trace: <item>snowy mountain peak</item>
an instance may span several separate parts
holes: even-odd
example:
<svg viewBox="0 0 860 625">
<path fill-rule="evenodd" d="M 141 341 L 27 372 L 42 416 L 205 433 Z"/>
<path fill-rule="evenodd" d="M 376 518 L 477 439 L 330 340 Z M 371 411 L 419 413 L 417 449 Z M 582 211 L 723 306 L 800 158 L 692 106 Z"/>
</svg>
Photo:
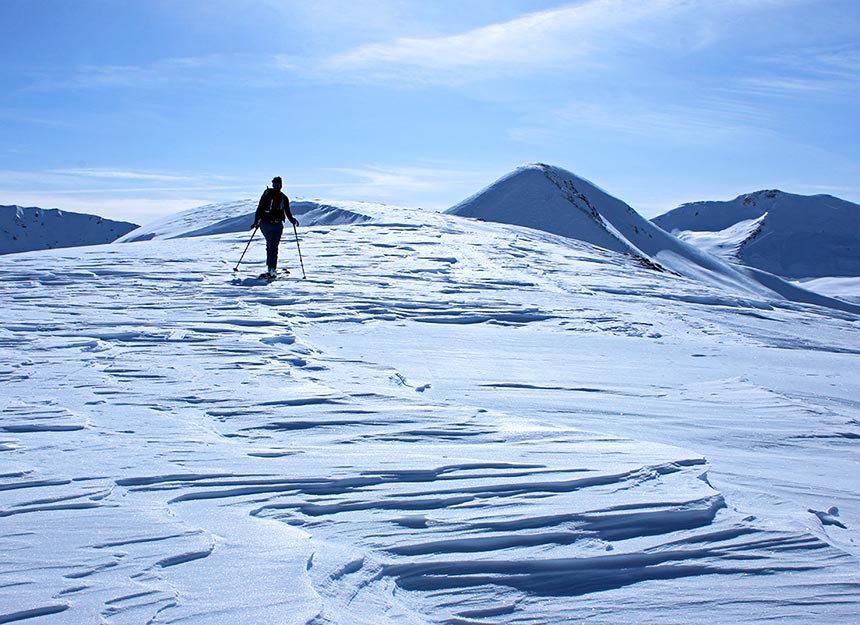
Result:
<svg viewBox="0 0 860 625">
<path fill-rule="evenodd" d="M 520 167 L 474 195 L 446 211 L 449 214 L 523 226 L 552 233 L 579 240 L 613 251 L 637 255 L 648 255 L 628 239 L 624 232 L 632 231 L 636 235 L 654 230 L 651 225 L 628 206 L 585 179 L 560 168 L 538 163 Z M 619 220 L 631 222 L 622 225 Z"/>
<path fill-rule="evenodd" d="M 860 206 L 829 195 L 802 196 L 775 190 L 764 190 L 740 196 L 730 201 L 707 201 L 685 204 L 653 220 L 661 228 L 687 240 L 712 241 L 708 248 L 712 252 L 733 249 L 733 260 L 788 278 L 795 279 L 829 276 L 860 276 Z M 738 228 L 751 221 L 757 221 L 757 226 L 742 240 L 736 240 Z"/>
<path fill-rule="evenodd" d="M 761 202 L 765 202 L 769 200 L 776 200 L 781 198 L 781 196 L 787 195 L 778 190 L 762 190 L 743 196 L 743 205 L 756 206 Z"/>
</svg>

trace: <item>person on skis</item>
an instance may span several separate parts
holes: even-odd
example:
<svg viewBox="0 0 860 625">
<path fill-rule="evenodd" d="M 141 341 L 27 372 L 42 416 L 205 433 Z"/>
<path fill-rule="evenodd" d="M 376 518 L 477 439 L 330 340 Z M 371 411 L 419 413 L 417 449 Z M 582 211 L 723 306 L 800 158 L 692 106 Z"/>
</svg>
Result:
<svg viewBox="0 0 860 625">
<path fill-rule="evenodd" d="M 278 250 L 283 231 L 284 221 L 289 220 L 294 226 L 298 226 L 298 222 L 291 213 L 289 199 L 282 191 L 282 180 L 280 176 L 272 178 L 272 187 L 265 190 L 261 196 L 255 216 L 254 228 L 260 228 L 266 240 L 267 270 L 266 274 L 274 277 L 277 273 Z"/>
</svg>

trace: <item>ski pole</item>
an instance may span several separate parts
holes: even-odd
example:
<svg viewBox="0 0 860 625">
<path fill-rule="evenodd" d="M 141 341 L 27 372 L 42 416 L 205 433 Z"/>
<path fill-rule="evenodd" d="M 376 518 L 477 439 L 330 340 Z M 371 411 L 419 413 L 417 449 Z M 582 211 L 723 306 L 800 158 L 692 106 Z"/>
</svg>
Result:
<svg viewBox="0 0 860 625">
<path fill-rule="evenodd" d="M 299 258 L 302 270 L 303 275 L 303 279 L 306 279 L 306 276 L 301 253 L 296 225 L 297 224 L 293 223 L 294 230 L 296 241 Z"/>
<path fill-rule="evenodd" d="M 234 272 L 237 272 L 240 264 L 252 241 L 258 229 L 258 226 L 255 226 L 254 230 L 237 264 L 234 268 Z"/>
</svg>

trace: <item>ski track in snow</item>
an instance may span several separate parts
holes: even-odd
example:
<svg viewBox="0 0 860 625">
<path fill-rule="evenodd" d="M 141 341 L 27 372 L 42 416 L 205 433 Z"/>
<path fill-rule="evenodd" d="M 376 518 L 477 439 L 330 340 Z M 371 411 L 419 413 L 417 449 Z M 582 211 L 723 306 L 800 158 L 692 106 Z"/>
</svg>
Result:
<svg viewBox="0 0 860 625">
<path fill-rule="evenodd" d="M 4 387 L 0 429 L 0 623 L 555 623 L 571 618 L 606 623 L 810 622 L 810 617 L 856 617 L 858 496 L 837 482 L 815 494 L 803 477 L 785 475 L 776 459 L 812 457 L 822 483 L 856 460 L 857 401 L 826 399 L 815 391 L 770 389 L 742 377 L 671 380 L 650 364 L 642 378 L 601 379 L 626 359 L 599 369 L 606 354 L 581 355 L 557 368 L 519 358 L 515 346 L 542 337 L 562 350 L 574 340 L 649 349 L 648 345 L 701 345 L 689 358 L 695 368 L 731 350 L 786 351 L 857 360 L 856 319 L 846 314 L 798 305 L 739 299 L 675 276 L 650 272 L 631 259 L 534 231 L 422 213 L 364 224 L 304 230 L 302 243 L 309 280 L 292 277 L 267 284 L 232 276 L 230 260 L 244 247 L 241 234 L 25 255 L 0 260 L 0 378 Z M 757 427 L 736 417 L 740 410 L 761 419 Z M 260 246 L 249 251 L 249 265 L 260 262 Z M 788 323 L 810 327 L 799 339 Z M 284 239 L 281 257 L 292 259 L 289 239 Z"/>
</svg>

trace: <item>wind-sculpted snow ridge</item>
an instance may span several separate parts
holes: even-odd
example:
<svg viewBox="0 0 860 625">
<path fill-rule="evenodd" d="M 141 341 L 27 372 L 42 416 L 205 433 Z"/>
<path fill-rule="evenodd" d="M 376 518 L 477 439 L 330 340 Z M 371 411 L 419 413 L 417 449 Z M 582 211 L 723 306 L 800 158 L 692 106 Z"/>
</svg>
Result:
<svg viewBox="0 0 860 625">
<path fill-rule="evenodd" d="M 602 623 L 851 622 L 860 596 L 857 568 L 860 506 L 855 487 L 858 384 L 850 366 L 858 355 L 856 316 L 804 304 L 773 306 L 764 298 L 743 297 L 672 274 L 653 272 L 632 258 L 549 233 L 405 209 L 364 206 L 368 221 L 301 228 L 307 277 L 259 283 L 231 271 L 248 238 L 242 232 L 0 258 L 0 381 L 0 623 L 484 624 L 547 623 L 590 620 Z M 245 273 L 256 275 L 265 256 L 259 241 L 248 250 Z M 284 245 L 281 262 L 295 266 L 294 248 Z"/>
<path fill-rule="evenodd" d="M 257 203 L 253 200 L 245 200 L 237 202 L 207 205 L 185 211 L 139 228 L 121 238 L 116 242 L 124 243 L 146 241 L 156 239 L 168 239 L 190 237 L 198 237 L 249 231 L 253 226 Z M 304 227 L 360 223 L 372 219 L 360 212 L 316 201 L 298 200 L 291 202 L 291 211 Z M 351 203 L 350 208 L 354 207 L 360 211 L 362 203 Z"/>
</svg>

